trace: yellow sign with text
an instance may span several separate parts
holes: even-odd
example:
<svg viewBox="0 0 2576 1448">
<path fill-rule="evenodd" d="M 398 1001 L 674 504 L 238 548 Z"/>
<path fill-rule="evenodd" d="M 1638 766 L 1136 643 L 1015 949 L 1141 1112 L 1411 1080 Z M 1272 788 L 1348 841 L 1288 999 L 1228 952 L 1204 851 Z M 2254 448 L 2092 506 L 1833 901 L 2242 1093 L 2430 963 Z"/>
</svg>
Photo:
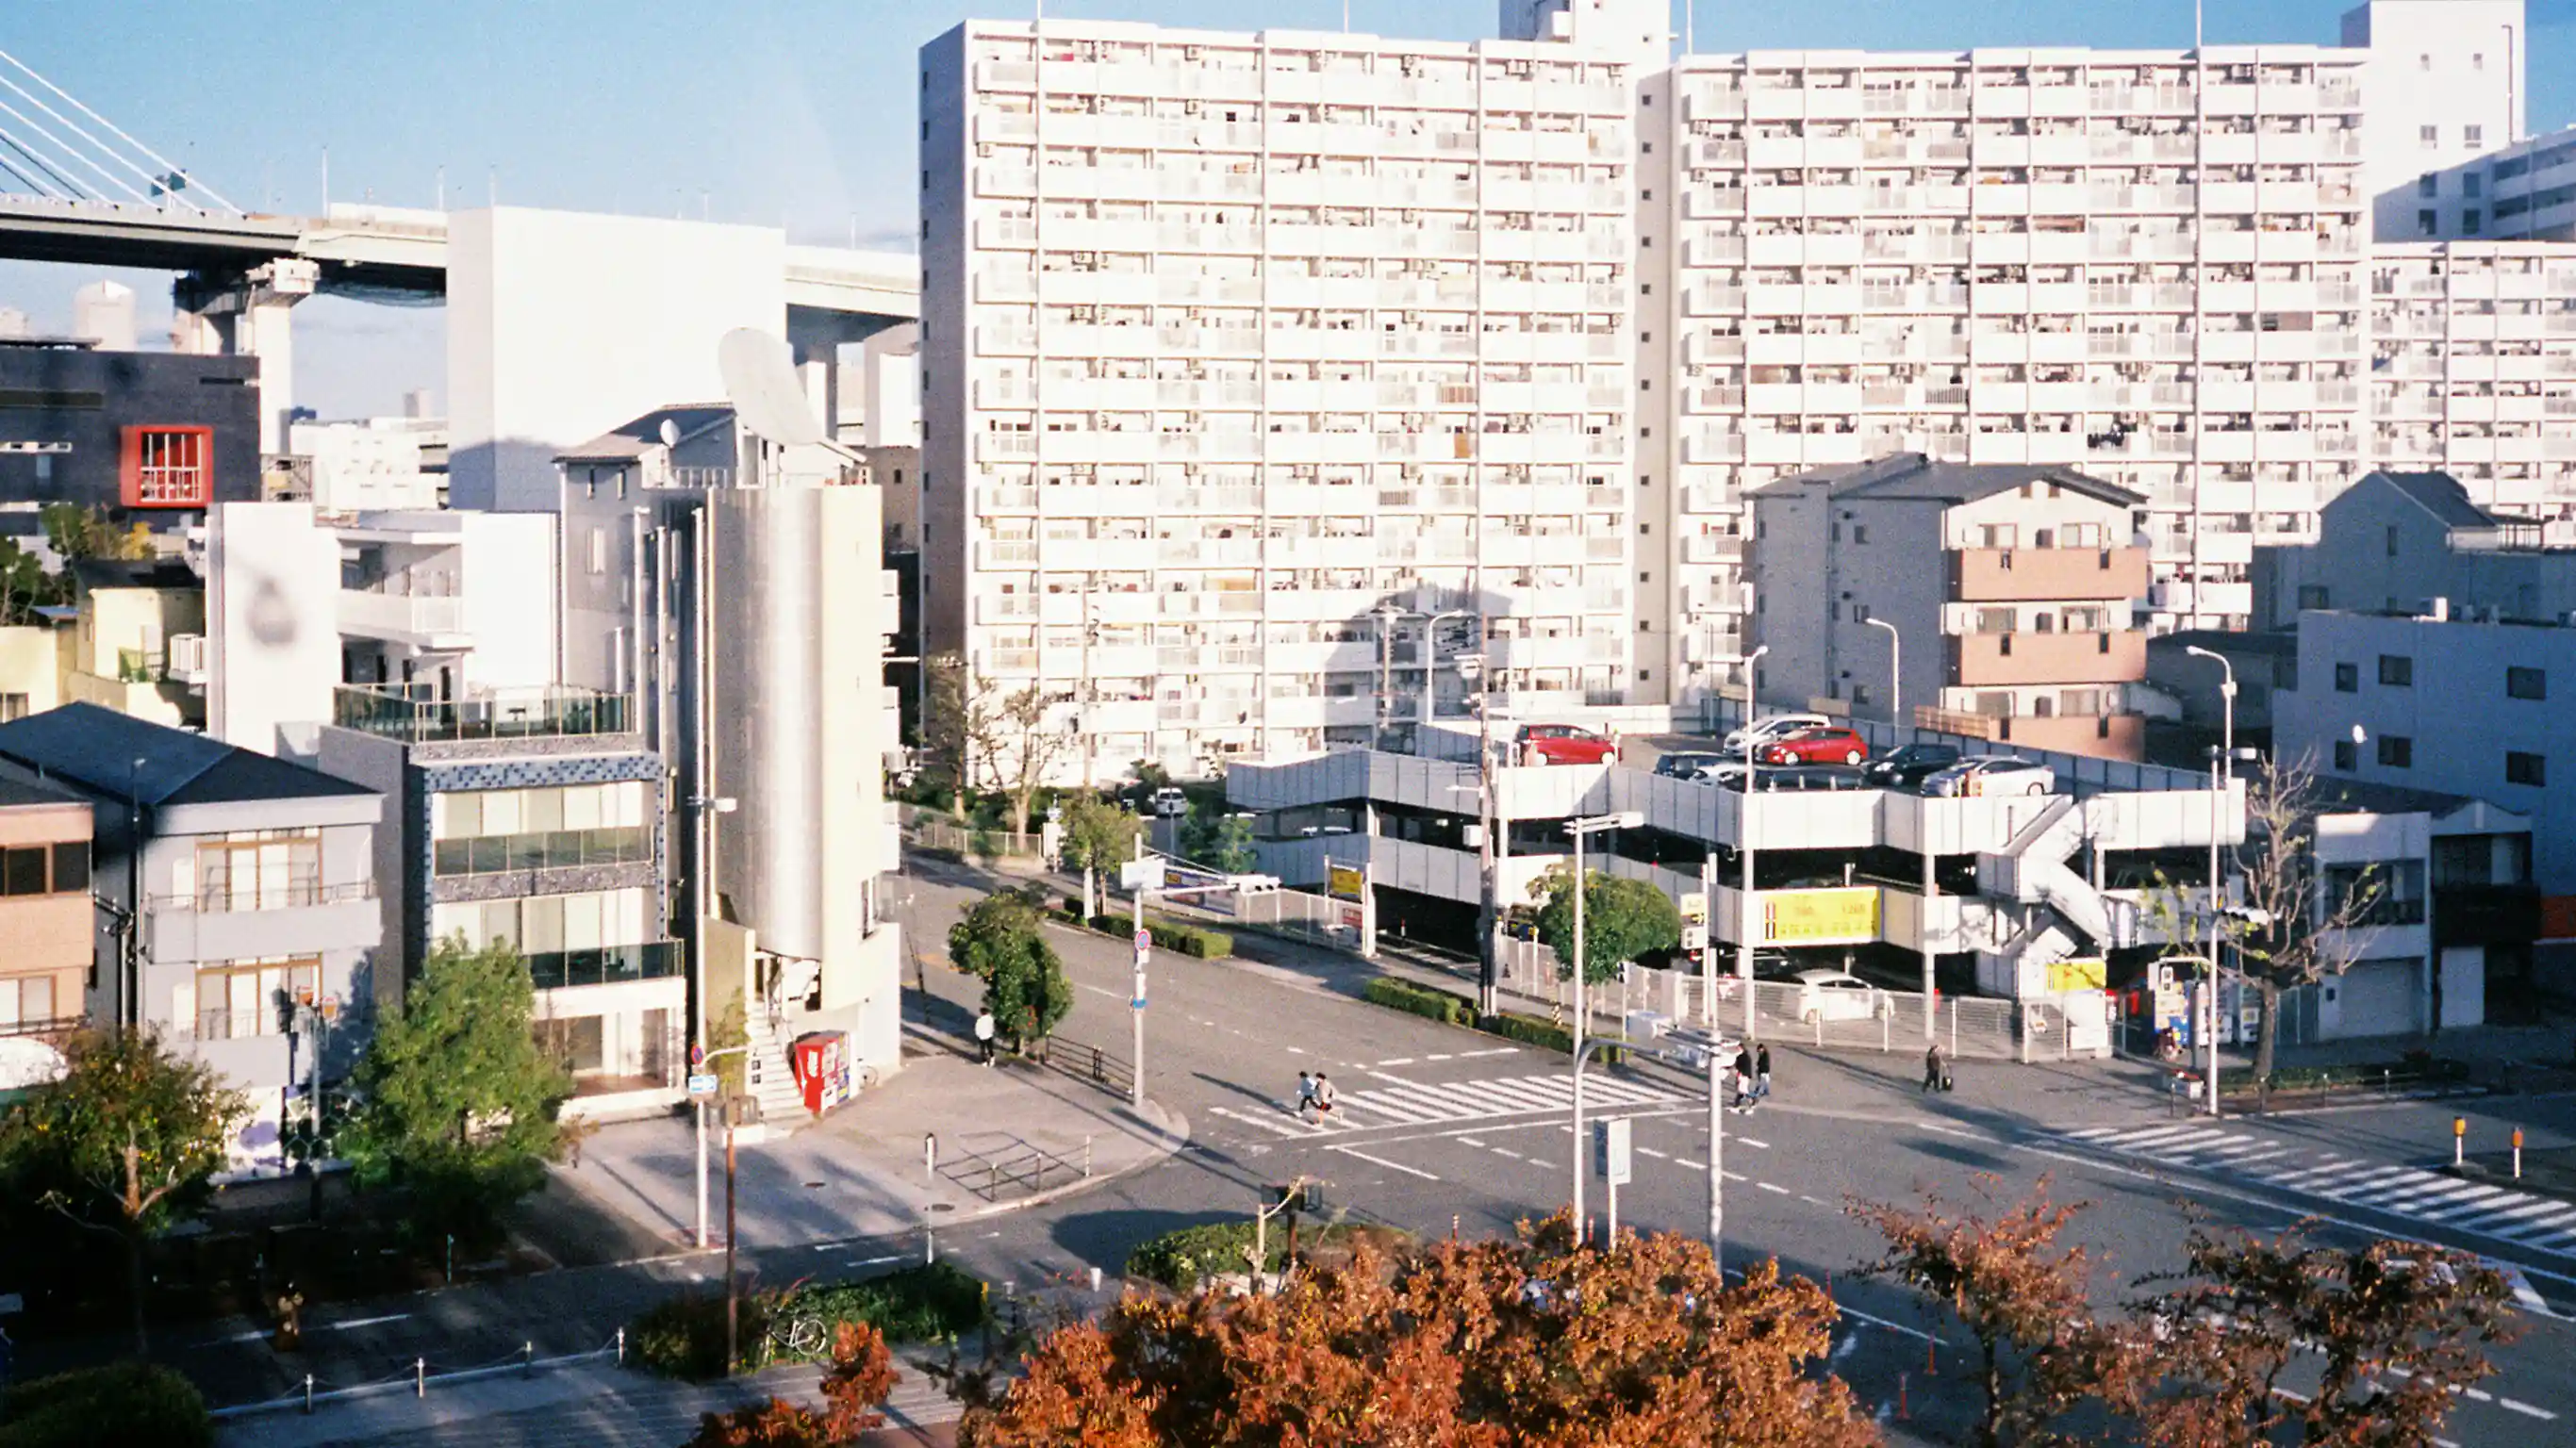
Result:
<svg viewBox="0 0 2576 1448">
<path fill-rule="evenodd" d="M 1761 894 L 1765 944 L 1800 946 L 1869 943 L 1879 939 L 1880 890 L 1873 886 L 1767 891 Z"/>
<path fill-rule="evenodd" d="M 1335 864 L 1330 867 L 1329 892 L 1332 896 L 1349 899 L 1359 899 L 1365 894 L 1365 875 L 1361 868 Z"/>
<path fill-rule="evenodd" d="M 2079 990 L 2099 990 L 2105 988 L 2107 975 L 2106 961 L 2099 959 L 2067 959 L 2049 963 L 2046 968 L 2046 988 L 2051 994 Z"/>
</svg>

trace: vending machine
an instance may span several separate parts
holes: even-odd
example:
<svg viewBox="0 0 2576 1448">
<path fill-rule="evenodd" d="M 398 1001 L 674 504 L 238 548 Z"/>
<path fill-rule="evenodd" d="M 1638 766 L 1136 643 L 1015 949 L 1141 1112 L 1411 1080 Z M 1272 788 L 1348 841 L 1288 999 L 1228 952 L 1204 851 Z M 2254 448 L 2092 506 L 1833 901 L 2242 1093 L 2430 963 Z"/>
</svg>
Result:
<svg viewBox="0 0 2576 1448">
<path fill-rule="evenodd" d="M 813 1032 L 797 1038 L 792 1044 L 791 1065 L 807 1108 L 819 1117 L 849 1099 L 852 1069 L 846 1032 Z"/>
</svg>

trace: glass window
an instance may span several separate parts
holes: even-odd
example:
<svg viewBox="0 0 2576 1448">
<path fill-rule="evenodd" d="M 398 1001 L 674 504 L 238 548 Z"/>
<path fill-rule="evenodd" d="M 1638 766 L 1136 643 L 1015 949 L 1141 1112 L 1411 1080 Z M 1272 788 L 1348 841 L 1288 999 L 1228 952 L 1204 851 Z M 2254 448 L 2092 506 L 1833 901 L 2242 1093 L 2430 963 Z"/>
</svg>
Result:
<svg viewBox="0 0 2576 1448">
<path fill-rule="evenodd" d="M 91 845 L 86 841 L 59 842 L 52 846 L 52 886 L 55 893 L 81 892 L 90 889 Z"/>
<path fill-rule="evenodd" d="M 2334 665 L 2334 688 L 2337 692 L 2356 693 L 2358 686 L 2358 672 L 2356 663 L 2342 662 Z"/>
<path fill-rule="evenodd" d="M 15 896 L 48 894 L 47 885 L 49 850 L 46 846 L 29 846 L 0 851 L 0 895 Z"/>
<path fill-rule="evenodd" d="M 2381 765 L 2393 768 L 2411 768 L 2411 738 L 2405 736 L 2383 735 L 2377 739 L 2377 759 Z"/>
<path fill-rule="evenodd" d="M 2412 687 L 2412 656 L 2381 655 L 2378 659 L 2378 681 L 2382 686 L 2397 687 Z"/>
<path fill-rule="evenodd" d="M 2338 771 L 2347 772 L 2354 770 L 2357 766 L 2357 753 L 2355 745 L 2349 739 L 2333 741 L 2333 768 Z"/>
<path fill-rule="evenodd" d="M 2438 195 L 2438 175 L 2429 173 L 2419 177 L 2418 188 L 2419 197 L 2425 199 L 2435 199 Z"/>
<path fill-rule="evenodd" d="M 2301 585 L 2298 590 L 2298 608 L 2302 610 L 2322 610 L 2330 607 L 2330 590 L 2324 585 Z"/>
<path fill-rule="evenodd" d="M 2506 756 L 2506 779 L 2509 784 L 2534 787 L 2541 787 L 2546 785 L 2545 757 L 2536 753 L 2509 751 Z"/>
<path fill-rule="evenodd" d="M 2547 694 L 2545 669 L 2531 667 L 2509 666 L 2506 671 L 2506 691 L 2509 698 L 2521 700 L 2546 700 Z"/>
</svg>

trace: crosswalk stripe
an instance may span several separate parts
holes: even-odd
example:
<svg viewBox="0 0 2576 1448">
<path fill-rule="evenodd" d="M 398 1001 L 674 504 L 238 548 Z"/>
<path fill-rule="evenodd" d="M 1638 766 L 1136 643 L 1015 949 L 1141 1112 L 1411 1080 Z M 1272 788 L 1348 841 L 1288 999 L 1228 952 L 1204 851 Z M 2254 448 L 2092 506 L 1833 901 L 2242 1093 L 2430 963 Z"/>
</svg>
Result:
<svg viewBox="0 0 2576 1448">
<path fill-rule="evenodd" d="M 2576 1207 L 2563 1207 L 2558 1211 L 2545 1213 L 2511 1227 L 2498 1229 L 2492 1234 L 2509 1240 L 2525 1241 L 2558 1231 L 2571 1221 L 2576 1221 Z"/>
<path fill-rule="evenodd" d="M 2144 1131 L 2103 1138 L 2105 1142 L 2131 1149 L 2137 1149 L 2160 1142 L 2199 1134 L 2207 1128 L 2195 1125 L 2189 1126 L 2154 1128 Z"/>
<path fill-rule="evenodd" d="M 1420 1124 L 1449 1119 L 1445 1113 L 1437 1115 L 1421 1113 L 1375 1099 L 1375 1093 L 1357 1092 L 1340 1097 L 1335 1104 L 1335 1113 L 1354 1110 L 1363 1115 L 1378 1115 L 1390 1117 L 1398 1124 Z"/>
<path fill-rule="evenodd" d="M 2287 1186 L 2303 1182 L 2311 1178 L 2325 1177 L 2354 1168 L 2355 1163 L 2343 1158 L 2328 1158 L 2322 1161 L 2297 1169 L 2266 1174 L 2263 1179 L 2274 1184 Z"/>
<path fill-rule="evenodd" d="M 2512 1222 L 2538 1215 L 2552 1207 L 2563 1205 L 2550 1199 L 2530 1197 L 2516 1192 L 2509 1205 L 2462 1220 L 2455 1225 L 2482 1231 L 2488 1230 L 2487 1224 Z"/>
<path fill-rule="evenodd" d="M 1400 1088 L 1388 1088 L 1367 1093 L 1372 1099 L 1397 1103 L 1403 1110 L 1433 1113 L 1437 1120 L 1464 1114 L 1473 1114 L 1476 1103 L 1459 1093 L 1422 1084 L 1416 1084 Z"/>
<path fill-rule="evenodd" d="M 2075 1141 L 2089 1141 L 2114 1136 L 2129 1128 L 2115 1127 L 2092 1127 L 2065 1134 L 2067 1139 Z"/>
<path fill-rule="evenodd" d="M 1279 1135 L 1304 1135 L 1303 1129 L 1277 1121 L 1242 1113 L 1221 1106 L 1211 1108 L 1214 1113 L 1232 1120 L 1258 1127 Z"/>
</svg>

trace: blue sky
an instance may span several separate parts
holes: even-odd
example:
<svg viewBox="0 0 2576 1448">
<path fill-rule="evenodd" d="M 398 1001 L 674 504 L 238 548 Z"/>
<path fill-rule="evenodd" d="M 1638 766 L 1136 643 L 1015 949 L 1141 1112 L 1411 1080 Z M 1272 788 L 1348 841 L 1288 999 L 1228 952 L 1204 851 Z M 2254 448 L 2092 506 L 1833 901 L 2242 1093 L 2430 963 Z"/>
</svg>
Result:
<svg viewBox="0 0 2576 1448">
<path fill-rule="evenodd" d="M 222 4 L 125 1 L 14 6 L 0 44 L 245 207 L 311 212 L 320 204 L 325 146 L 333 198 L 433 206 L 443 166 L 449 206 L 506 203 L 783 223 L 797 239 L 905 247 L 913 231 L 915 49 L 968 15 L 1025 16 L 1028 4 L 891 3 L 887 0 L 555 0 L 338 0 L 251 0 Z M 1789 7 L 1706 3 L 1696 17 L 1700 49 L 1831 47 L 1944 50 L 2017 44 L 2184 45 L 2191 37 L 2186 0 L 2118 4 L 2031 0 L 1813 0 Z M 306 304 L 297 321 L 298 397 L 330 417 L 393 409 L 403 388 L 438 384 L 442 368 L 438 314 L 326 300 Z M 1251 0 L 1226 8 L 1164 0 L 1050 0 L 1050 14 L 1234 27 L 1340 28 L 1341 0 Z M 2529 121 L 2537 131 L 2576 121 L 2576 0 L 2532 0 Z M 2207 8 L 2211 42 L 2332 42 L 2344 0 L 2245 0 Z M 1461 40 L 1492 33 L 1493 0 L 1350 0 L 1353 29 Z M 27 310 L 40 329 L 66 326 L 78 270 L 0 264 L 0 303 Z M 167 329 L 167 278 L 135 274 L 147 335 Z"/>
</svg>

